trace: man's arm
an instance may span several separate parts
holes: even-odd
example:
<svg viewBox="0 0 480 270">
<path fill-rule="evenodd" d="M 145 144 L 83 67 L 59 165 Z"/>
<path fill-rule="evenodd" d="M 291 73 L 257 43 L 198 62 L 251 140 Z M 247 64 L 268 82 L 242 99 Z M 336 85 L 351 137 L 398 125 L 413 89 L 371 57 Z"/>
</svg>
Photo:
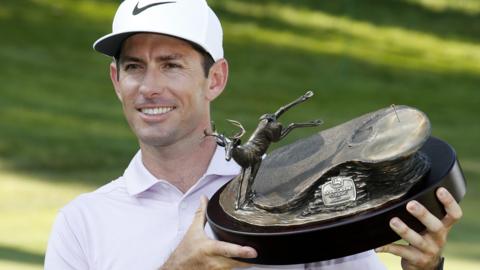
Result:
<svg viewBox="0 0 480 270">
<path fill-rule="evenodd" d="M 437 269 L 441 261 L 441 255 L 443 248 L 446 243 L 448 234 L 453 225 L 462 217 L 462 210 L 450 193 L 443 187 L 437 190 L 436 195 L 445 208 L 446 214 L 444 218 L 440 220 L 431 213 L 422 205 L 415 201 L 412 201 L 407 204 L 407 211 L 414 216 L 424 224 L 426 228 L 425 232 L 419 234 L 410 228 L 398 218 L 393 218 L 390 222 L 390 227 L 410 245 L 390 244 L 375 250 L 378 252 L 387 252 L 402 257 L 401 263 L 404 270 L 433 270 Z"/>
<path fill-rule="evenodd" d="M 210 239 L 206 235 L 204 229 L 206 221 L 205 213 L 208 201 L 206 197 L 202 197 L 200 206 L 197 210 L 193 221 L 185 236 L 178 246 L 170 256 L 164 265 L 159 270 L 165 270 L 196 269 L 200 270 L 229 269 L 240 267 L 246 267 L 250 265 L 231 258 L 253 258 L 257 256 L 256 251 L 250 247 L 245 247 L 230 243 Z"/>
</svg>

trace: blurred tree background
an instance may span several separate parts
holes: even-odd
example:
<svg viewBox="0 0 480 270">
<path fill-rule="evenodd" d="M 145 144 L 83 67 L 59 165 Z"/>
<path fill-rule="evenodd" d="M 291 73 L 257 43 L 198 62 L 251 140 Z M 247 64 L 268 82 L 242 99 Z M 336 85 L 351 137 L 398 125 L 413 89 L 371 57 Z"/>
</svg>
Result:
<svg viewBox="0 0 480 270">
<path fill-rule="evenodd" d="M 273 110 L 308 90 L 314 90 L 316 95 L 300 109 L 292 110 L 283 121 L 306 120 L 317 117 L 325 121 L 324 129 L 336 125 L 359 115 L 394 104 L 405 104 L 419 108 L 431 118 L 433 135 L 448 141 L 456 149 L 468 182 L 468 194 L 462 202 L 465 216 L 451 233 L 446 251 L 446 269 L 478 269 L 480 262 L 480 219 L 475 213 L 479 204 L 480 152 L 480 92 L 480 0 L 345 0 L 329 1 L 307 0 L 210 0 L 212 7 L 218 12 L 224 27 L 226 56 L 230 63 L 231 75 L 227 90 L 212 106 L 219 131 L 234 132 L 224 119 L 238 119 L 251 131 L 255 126 L 259 115 Z M 109 31 L 118 0 L 2 0 L 0 6 L 0 172 L 0 269 L 42 269 L 43 257 L 52 222 L 57 210 L 80 193 L 91 191 L 120 175 L 137 149 L 137 143 L 126 123 L 108 77 L 109 59 L 91 50 L 92 42 Z M 398 257 L 381 255 L 389 269 L 400 269 Z M 312 130 L 303 129 L 293 132 L 285 143 L 311 134 Z"/>
</svg>

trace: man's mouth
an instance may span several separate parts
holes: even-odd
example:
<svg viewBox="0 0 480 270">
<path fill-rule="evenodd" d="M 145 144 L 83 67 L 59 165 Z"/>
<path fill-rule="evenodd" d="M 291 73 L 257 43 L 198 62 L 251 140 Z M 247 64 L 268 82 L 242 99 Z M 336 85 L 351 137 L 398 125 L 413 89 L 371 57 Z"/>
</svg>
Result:
<svg viewBox="0 0 480 270">
<path fill-rule="evenodd" d="M 139 109 L 139 111 L 146 115 L 158 115 L 165 114 L 175 109 L 175 107 L 173 106 L 160 106 L 162 107 L 144 108 Z"/>
</svg>

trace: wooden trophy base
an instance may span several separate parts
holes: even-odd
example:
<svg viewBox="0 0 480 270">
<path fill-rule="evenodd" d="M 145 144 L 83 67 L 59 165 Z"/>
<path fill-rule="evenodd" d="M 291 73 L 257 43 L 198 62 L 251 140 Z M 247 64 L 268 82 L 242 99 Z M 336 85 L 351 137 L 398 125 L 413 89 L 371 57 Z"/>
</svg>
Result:
<svg viewBox="0 0 480 270">
<path fill-rule="evenodd" d="M 401 239 L 389 226 L 390 219 L 397 216 L 418 233 L 426 228 L 421 223 L 406 211 L 406 204 L 412 200 L 416 200 L 422 204 L 438 218 L 442 218 L 445 214 L 444 208 L 435 195 L 437 188 L 445 186 L 458 202 L 463 198 L 466 192 L 466 183 L 455 153 L 452 147 L 442 140 L 431 137 L 420 150 L 430 158 L 431 168 L 429 172 L 419 184 L 400 199 L 379 208 L 365 211 L 358 214 L 330 221 L 314 222 L 297 226 L 257 226 L 238 221 L 223 211 L 219 203 L 219 197 L 225 186 L 215 193 L 208 204 L 207 213 L 207 219 L 217 239 L 224 241 L 252 247 L 257 251 L 259 257 L 252 259 L 241 259 L 247 262 L 257 264 L 279 265 L 307 263 L 342 257 L 366 251 Z"/>
</svg>

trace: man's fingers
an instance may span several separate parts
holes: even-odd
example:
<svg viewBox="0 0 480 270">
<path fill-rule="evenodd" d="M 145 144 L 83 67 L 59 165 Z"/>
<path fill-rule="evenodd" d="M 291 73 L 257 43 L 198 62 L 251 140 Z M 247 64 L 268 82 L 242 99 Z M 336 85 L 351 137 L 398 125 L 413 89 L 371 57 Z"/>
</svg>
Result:
<svg viewBox="0 0 480 270">
<path fill-rule="evenodd" d="M 454 225 L 453 224 L 457 222 L 462 216 L 463 215 L 462 210 L 458 203 L 457 203 L 453 197 L 445 188 L 442 187 L 438 189 L 436 193 L 438 198 L 444 206 L 447 214 L 446 215 L 442 220 L 443 223 L 445 227 L 450 228 Z"/>
<path fill-rule="evenodd" d="M 389 244 L 375 249 L 376 252 L 385 253 L 390 253 L 397 256 L 404 258 L 408 260 L 416 258 L 415 253 L 416 255 L 416 252 L 407 246 L 399 244 Z"/>
<path fill-rule="evenodd" d="M 407 208 L 408 212 L 418 219 L 426 228 L 429 232 L 433 232 L 435 234 L 441 234 L 444 229 L 445 231 L 445 227 L 443 223 L 435 216 L 430 212 L 422 205 L 416 201 L 411 201 L 407 204 Z"/>
<path fill-rule="evenodd" d="M 252 264 L 244 262 L 242 262 L 238 260 L 226 257 L 215 257 L 215 260 L 209 262 L 205 264 L 206 268 L 205 269 L 241 269 L 254 266 Z M 195 268 L 190 268 L 193 269 L 197 269 Z"/>
<path fill-rule="evenodd" d="M 398 244 L 389 244 L 375 249 L 376 252 L 387 253 L 388 253 L 401 257 L 405 260 L 414 265 L 424 265 L 428 263 L 428 262 L 425 258 L 427 257 L 419 256 L 418 250 L 417 252 L 414 248 L 413 248 L 409 246 Z"/>
<path fill-rule="evenodd" d="M 436 193 L 438 198 L 444 206 L 447 214 L 441 221 L 436 217 L 422 205 L 415 201 L 410 201 L 407 205 L 407 211 L 419 220 L 425 226 L 427 230 L 420 235 L 409 227 L 402 221 L 398 218 L 392 218 L 390 221 L 390 227 L 400 236 L 411 245 L 390 244 L 376 249 L 377 252 L 387 252 L 402 257 L 402 266 L 407 266 L 408 269 L 433 269 L 439 262 L 442 249 L 445 243 L 448 232 L 452 225 L 460 219 L 462 215 L 462 211 L 459 205 L 447 190 L 443 188 L 439 188 Z"/>
<path fill-rule="evenodd" d="M 242 246 L 226 242 L 220 241 L 212 241 L 211 252 L 212 255 L 216 255 L 231 258 L 253 258 L 257 257 L 257 253 L 253 248 L 245 246 Z"/>
<path fill-rule="evenodd" d="M 200 199 L 200 205 L 197 209 L 195 213 L 194 219 L 193 219 L 191 227 L 197 228 L 202 230 L 203 232 L 203 229 L 206 223 L 206 210 L 208 202 L 208 201 L 207 197 L 202 195 Z"/>
<path fill-rule="evenodd" d="M 437 254 L 431 254 L 427 255 L 419 253 L 417 249 L 411 246 L 404 245 L 398 244 L 389 244 L 375 249 L 376 252 L 386 253 L 390 253 L 394 255 L 398 256 L 402 258 L 402 266 L 404 262 L 409 265 L 415 267 L 411 268 L 403 268 L 406 269 L 431 269 L 438 264 L 440 260 L 440 256 Z"/>
<path fill-rule="evenodd" d="M 222 258 L 218 258 L 216 261 L 209 264 L 207 269 L 242 269 L 252 267 L 253 265 L 248 263 L 239 261 L 234 259 L 223 257 Z"/>
<path fill-rule="evenodd" d="M 419 234 L 410 228 L 398 218 L 392 218 L 390 222 L 390 227 L 403 239 L 413 246 L 422 251 L 431 253 L 432 252 L 436 252 L 433 250 L 428 250 L 433 247 L 432 246 L 428 244 L 428 242 L 424 240 L 424 238 Z"/>
</svg>

